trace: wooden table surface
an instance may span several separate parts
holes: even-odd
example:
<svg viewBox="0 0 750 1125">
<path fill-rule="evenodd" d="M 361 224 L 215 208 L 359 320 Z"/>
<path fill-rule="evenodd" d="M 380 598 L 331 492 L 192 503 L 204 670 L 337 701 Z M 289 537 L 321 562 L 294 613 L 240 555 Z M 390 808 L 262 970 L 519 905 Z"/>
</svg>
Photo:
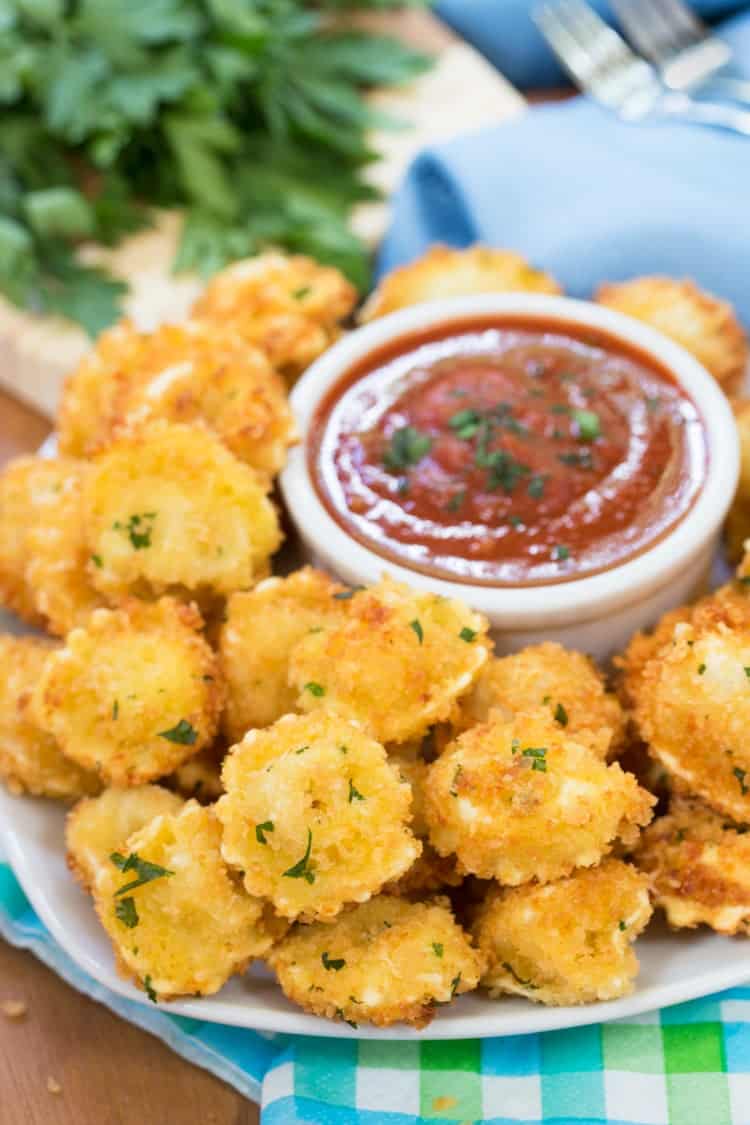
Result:
<svg viewBox="0 0 750 1125">
<path fill-rule="evenodd" d="M 20 1001 L 27 1006 L 24 1018 L 12 1019 L 0 1012 L 0 1122 L 4 1125 L 238 1125 L 258 1125 L 258 1108 L 208 1073 L 185 1062 L 156 1039 L 111 1014 L 108 1010 L 71 989 L 32 955 L 13 948 L 0 940 L 0 1007 L 7 1001 Z M 0 464 L 19 454 L 35 450 L 51 428 L 45 419 L 0 391 Z"/>
</svg>

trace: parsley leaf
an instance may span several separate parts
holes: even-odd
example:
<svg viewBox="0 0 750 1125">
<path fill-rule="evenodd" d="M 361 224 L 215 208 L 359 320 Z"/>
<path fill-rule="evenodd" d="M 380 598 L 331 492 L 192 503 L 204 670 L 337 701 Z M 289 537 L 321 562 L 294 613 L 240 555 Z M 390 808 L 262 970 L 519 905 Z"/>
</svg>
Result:
<svg viewBox="0 0 750 1125">
<path fill-rule="evenodd" d="M 323 966 L 326 970 L 333 971 L 339 971 L 346 965 L 346 961 L 342 958 L 334 959 L 330 958 L 328 952 L 324 951 L 322 954 L 321 959 Z"/>
<path fill-rule="evenodd" d="M 356 789 L 351 779 L 349 779 L 349 789 L 348 802 L 351 803 L 356 800 L 361 801 L 365 800 L 364 796 Z"/>
<path fill-rule="evenodd" d="M 126 857 L 116 851 L 110 855 L 111 862 L 124 874 L 130 871 L 134 871 L 138 877 L 119 888 L 114 894 L 118 898 L 139 887 L 159 878 L 173 876 L 174 872 L 160 865 L 144 860 L 136 853 L 131 853 Z"/>
<path fill-rule="evenodd" d="M 296 878 L 303 878 L 310 884 L 314 883 L 315 877 L 314 872 L 309 868 L 309 863 L 311 851 L 312 837 L 311 829 L 308 828 L 308 834 L 306 851 L 301 859 L 291 867 L 282 873 L 283 877 Z"/>
<path fill-rule="evenodd" d="M 386 467 L 393 470 L 403 470 L 420 462 L 429 452 L 432 446 L 432 439 L 409 425 L 395 430 L 383 455 L 383 462 Z"/>
<path fill-rule="evenodd" d="M 307 691 L 316 698 L 322 698 L 325 694 L 325 688 L 317 682 L 309 682 L 304 686 L 304 690 Z"/>
<path fill-rule="evenodd" d="M 478 632 L 467 627 L 462 627 L 458 637 L 467 643 L 472 643 L 476 638 Z"/>
<path fill-rule="evenodd" d="M 184 745 L 194 745 L 197 739 L 197 732 L 186 719 L 180 719 L 178 723 L 171 729 L 159 732 L 158 736 L 163 738 L 173 743 Z"/>
<path fill-rule="evenodd" d="M 422 625 L 418 619 L 415 619 L 410 622 L 410 627 L 414 632 L 418 639 L 420 645 L 422 645 L 424 636 Z"/>
<path fill-rule="evenodd" d="M 266 832 L 274 832 L 274 825 L 272 821 L 269 820 L 256 825 L 255 830 L 256 839 L 259 844 L 266 845 L 267 841 L 265 835 Z"/>
<path fill-rule="evenodd" d="M 566 727 L 568 724 L 568 714 L 563 704 L 558 702 L 554 714 L 554 718 L 561 726 Z"/>
<path fill-rule="evenodd" d="M 115 904 L 115 916 L 128 928 L 134 928 L 138 925 L 139 919 L 134 899 L 130 896 L 118 900 Z"/>
</svg>

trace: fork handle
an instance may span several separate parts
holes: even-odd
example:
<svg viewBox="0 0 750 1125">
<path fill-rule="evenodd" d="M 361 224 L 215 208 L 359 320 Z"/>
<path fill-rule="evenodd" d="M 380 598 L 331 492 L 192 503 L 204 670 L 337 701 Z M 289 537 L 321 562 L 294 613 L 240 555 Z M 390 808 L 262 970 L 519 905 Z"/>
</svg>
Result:
<svg viewBox="0 0 750 1125">
<path fill-rule="evenodd" d="M 662 116 L 671 117 L 684 122 L 728 130 L 750 137 L 750 112 L 724 103 L 698 100 L 683 94 L 671 93 L 665 95 L 654 107 L 654 111 Z"/>
<path fill-rule="evenodd" d="M 722 97 L 728 98 L 739 104 L 750 106 L 750 81 L 745 79 L 737 78 L 724 74 L 717 74 L 704 80 L 702 86 L 708 91 Z"/>
</svg>

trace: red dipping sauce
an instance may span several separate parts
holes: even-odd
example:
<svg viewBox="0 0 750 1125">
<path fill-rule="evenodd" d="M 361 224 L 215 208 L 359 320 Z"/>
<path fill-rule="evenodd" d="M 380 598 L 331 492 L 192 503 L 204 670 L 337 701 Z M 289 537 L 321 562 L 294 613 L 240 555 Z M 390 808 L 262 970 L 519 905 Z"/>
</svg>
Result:
<svg viewBox="0 0 750 1125">
<path fill-rule="evenodd" d="M 696 406 L 667 370 L 643 353 L 602 332 L 551 321 L 496 318 L 449 323 L 397 340 L 362 359 L 329 390 L 313 418 L 308 447 L 309 467 L 317 492 L 333 518 L 354 537 L 387 559 L 407 567 L 453 581 L 503 586 L 568 581 L 617 566 L 652 546 L 688 513 L 705 480 L 708 460 L 705 428 Z"/>
</svg>

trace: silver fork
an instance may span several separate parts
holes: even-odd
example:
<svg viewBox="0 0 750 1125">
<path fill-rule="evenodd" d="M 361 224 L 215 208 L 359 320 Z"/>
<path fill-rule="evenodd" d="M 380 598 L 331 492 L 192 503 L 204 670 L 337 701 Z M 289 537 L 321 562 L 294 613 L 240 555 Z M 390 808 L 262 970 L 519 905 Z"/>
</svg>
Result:
<svg viewBox="0 0 750 1125">
<path fill-rule="evenodd" d="M 676 91 L 695 90 L 702 86 L 710 87 L 713 92 L 750 105 L 750 82 L 723 72 L 732 61 L 732 51 L 728 44 L 708 28 L 682 0 L 612 0 L 612 6 L 626 34 L 636 50 L 655 65 L 665 86 Z"/>
<path fill-rule="evenodd" d="M 667 90 L 654 67 L 634 53 L 621 36 L 611 28 L 582 0 L 557 0 L 539 5 L 533 12 L 535 21 L 557 57 L 579 87 L 627 121 L 637 121 L 649 118 L 669 118 L 681 122 L 722 128 L 750 136 L 750 112 L 728 104 L 693 99 L 687 93 Z"/>
</svg>

